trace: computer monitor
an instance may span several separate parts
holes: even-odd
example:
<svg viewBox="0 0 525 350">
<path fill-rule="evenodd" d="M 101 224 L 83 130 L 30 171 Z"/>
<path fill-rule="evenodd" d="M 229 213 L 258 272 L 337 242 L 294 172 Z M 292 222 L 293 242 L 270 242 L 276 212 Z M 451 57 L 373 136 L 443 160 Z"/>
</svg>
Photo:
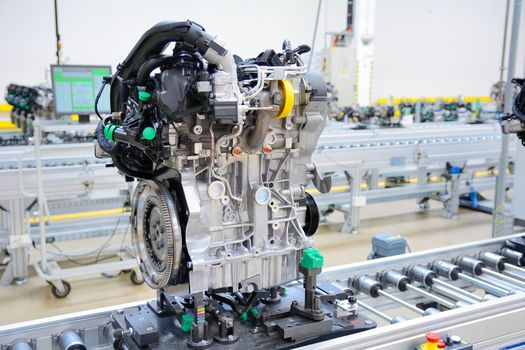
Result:
<svg viewBox="0 0 525 350">
<path fill-rule="evenodd" d="M 103 77 L 111 74 L 111 66 L 92 66 L 70 65 L 51 65 L 51 70 L 52 84 L 54 95 L 55 115 L 65 115 L 78 114 L 81 116 L 87 116 L 95 113 L 95 99 L 102 84 Z M 110 113 L 110 90 L 108 85 L 104 90 L 98 102 L 98 109 L 99 113 Z"/>
</svg>

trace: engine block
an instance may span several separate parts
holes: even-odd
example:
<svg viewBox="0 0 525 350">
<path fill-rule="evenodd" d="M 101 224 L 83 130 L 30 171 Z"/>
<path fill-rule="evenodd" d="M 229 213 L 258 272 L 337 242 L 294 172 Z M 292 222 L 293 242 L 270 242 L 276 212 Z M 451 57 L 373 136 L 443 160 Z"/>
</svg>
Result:
<svg viewBox="0 0 525 350">
<path fill-rule="evenodd" d="M 191 294 L 210 290 L 251 291 L 280 285 L 299 278 L 299 264 L 303 250 L 312 246 L 309 238 L 316 230 L 318 222 L 317 206 L 305 189 L 312 179 L 319 190 L 328 191 L 331 180 L 320 178 L 310 159 L 326 120 L 327 88 L 319 75 L 307 71 L 299 55 L 310 50 L 304 45 L 294 49 L 285 40 L 282 53 L 267 50 L 254 58 L 245 60 L 233 55 L 219 44 L 199 26 L 192 22 L 159 23 L 143 36 L 113 77 L 105 79 L 111 86 L 112 113 L 101 121 L 97 133 L 97 154 L 108 153 L 119 170 L 129 178 L 139 179 L 132 201 L 132 223 L 134 242 L 140 266 L 147 283 L 157 289 L 188 282 Z M 176 42 L 172 55 L 161 54 L 169 42 Z"/>
</svg>

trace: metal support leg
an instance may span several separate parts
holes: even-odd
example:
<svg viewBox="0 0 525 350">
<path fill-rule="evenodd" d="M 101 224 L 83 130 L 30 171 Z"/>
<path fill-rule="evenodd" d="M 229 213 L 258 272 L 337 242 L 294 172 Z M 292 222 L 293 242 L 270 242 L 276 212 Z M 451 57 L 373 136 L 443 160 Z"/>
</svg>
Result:
<svg viewBox="0 0 525 350">
<path fill-rule="evenodd" d="M 27 282 L 29 257 L 32 242 L 30 237 L 26 232 L 24 224 L 24 213 L 25 209 L 22 197 L 16 199 L 10 200 L 9 212 L 10 230 L 9 241 L 6 248 L 9 253 L 9 262 L 0 280 L 0 286 L 5 286 L 11 284 L 14 280 L 16 284 L 23 284 Z"/>
<path fill-rule="evenodd" d="M 363 196 L 361 196 L 361 169 L 352 169 L 347 172 L 347 176 L 351 179 L 351 200 L 348 213 L 344 224 L 341 231 L 344 233 L 356 233 L 359 225 L 360 219 L 359 215 L 360 207 L 366 205 L 366 198 Z"/>
<path fill-rule="evenodd" d="M 444 210 L 442 216 L 447 219 L 451 219 L 453 220 L 457 219 L 459 214 L 460 180 L 460 174 L 450 174 L 449 187 L 449 192 L 447 197 L 444 203 Z"/>
<path fill-rule="evenodd" d="M 502 134 L 501 150 L 498 168 L 498 173 L 495 194 L 495 199 L 493 215 L 493 224 L 492 237 L 500 237 L 511 232 L 506 232 L 509 228 L 509 214 L 504 212 L 505 206 L 506 171 L 508 166 L 509 138 L 509 134 Z M 515 0 L 514 5 L 510 43 L 508 59 L 507 78 L 505 89 L 505 95 L 504 112 L 509 113 L 512 111 L 513 97 L 511 81 L 514 77 L 516 59 L 517 47 L 519 35 L 521 8 L 521 0 Z"/>
<path fill-rule="evenodd" d="M 379 169 L 375 168 L 371 170 L 371 174 L 370 179 L 368 184 L 368 188 L 372 190 L 376 189 L 378 188 L 379 176 Z"/>
<path fill-rule="evenodd" d="M 324 320 L 324 314 L 321 307 L 321 303 L 319 298 L 315 295 L 315 291 L 317 283 L 317 277 L 321 272 L 322 268 L 308 268 L 300 267 L 299 271 L 304 275 L 304 287 L 305 291 L 304 306 L 301 305 L 295 301 L 292 304 L 291 311 L 301 316 L 317 321 Z"/>
<path fill-rule="evenodd" d="M 415 107 L 415 123 L 420 123 L 421 121 L 421 111 L 422 103 L 421 101 L 417 101 Z"/>
<path fill-rule="evenodd" d="M 201 348 L 199 349 L 207 348 L 212 345 L 212 340 L 208 338 L 208 325 L 205 316 L 206 314 L 204 302 L 204 292 L 200 292 L 192 295 L 194 304 L 194 321 L 191 333 L 191 336 L 188 340 L 188 346 L 192 348 Z"/>
<path fill-rule="evenodd" d="M 418 187 L 422 187 L 426 186 L 427 182 L 427 174 L 428 170 L 427 167 L 418 167 L 417 172 L 417 185 Z M 429 206 L 428 199 L 422 198 L 417 198 L 416 201 L 416 206 L 417 204 L 419 210 L 424 211 L 429 209 Z"/>
</svg>

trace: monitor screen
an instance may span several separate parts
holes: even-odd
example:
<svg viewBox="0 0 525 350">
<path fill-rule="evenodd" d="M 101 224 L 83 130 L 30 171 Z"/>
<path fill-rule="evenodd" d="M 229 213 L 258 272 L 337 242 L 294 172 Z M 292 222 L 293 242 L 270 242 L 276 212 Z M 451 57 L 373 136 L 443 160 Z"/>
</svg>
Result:
<svg viewBox="0 0 525 350">
<path fill-rule="evenodd" d="M 52 65 L 51 69 L 52 83 L 54 95 L 55 113 L 58 115 L 68 115 L 72 114 L 87 115 L 95 113 L 95 98 L 102 84 L 103 76 L 111 75 L 111 66 L 91 66 L 69 65 Z M 107 85 L 98 102 L 98 111 L 101 113 L 110 113 L 110 89 Z"/>
</svg>

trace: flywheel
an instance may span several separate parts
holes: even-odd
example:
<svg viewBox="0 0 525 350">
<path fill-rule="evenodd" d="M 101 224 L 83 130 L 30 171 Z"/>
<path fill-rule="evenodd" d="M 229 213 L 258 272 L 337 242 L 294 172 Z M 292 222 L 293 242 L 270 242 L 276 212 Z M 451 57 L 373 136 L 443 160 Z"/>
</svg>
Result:
<svg viewBox="0 0 525 350">
<path fill-rule="evenodd" d="M 159 182 L 150 180 L 141 180 L 133 193 L 131 219 L 133 244 L 137 260 L 145 281 L 151 288 L 159 289 L 175 284 L 181 261 L 182 251 L 182 235 L 176 208 L 176 204 L 172 196 L 165 186 Z"/>
</svg>

